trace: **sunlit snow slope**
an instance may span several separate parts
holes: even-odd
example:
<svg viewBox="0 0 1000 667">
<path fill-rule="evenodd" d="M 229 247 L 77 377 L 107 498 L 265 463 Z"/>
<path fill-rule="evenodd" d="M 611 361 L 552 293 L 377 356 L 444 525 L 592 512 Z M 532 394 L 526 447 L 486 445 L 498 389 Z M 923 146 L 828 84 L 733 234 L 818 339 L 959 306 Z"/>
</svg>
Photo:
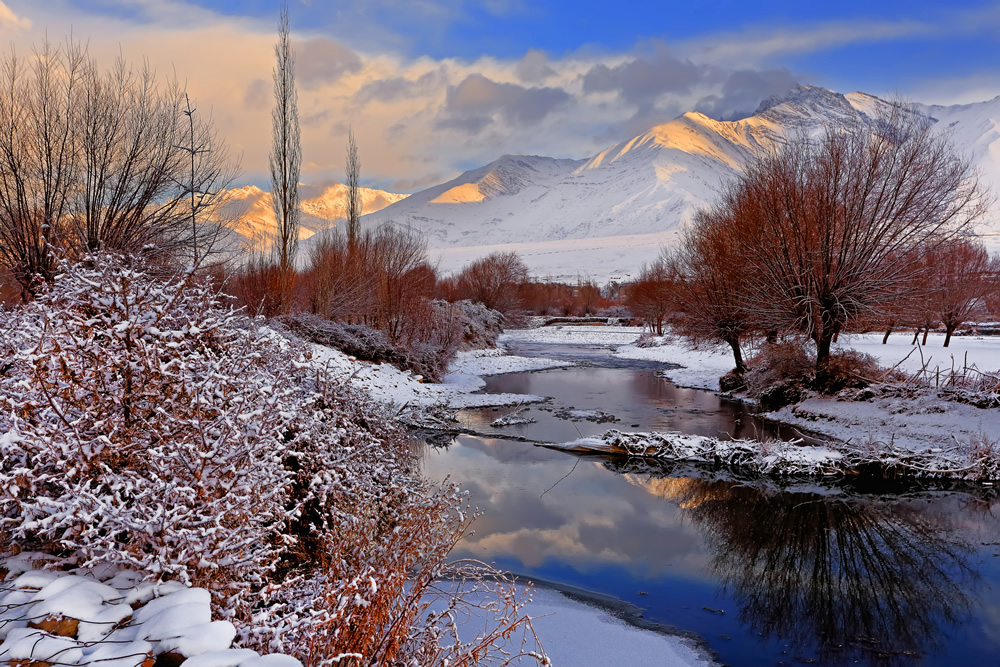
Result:
<svg viewBox="0 0 1000 667">
<path fill-rule="evenodd" d="M 432 257 L 440 260 L 442 269 L 451 270 L 492 250 L 518 250 L 535 275 L 564 278 L 591 277 L 600 280 L 632 274 L 658 254 L 661 244 L 672 243 L 678 230 L 699 207 L 712 202 L 725 182 L 737 175 L 753 151 L 779 138 L 820 132 L 826 125 L 847 123 L 862 115 L 873 116 L 889 103 L 864 93 L 843 94 L 808 86 L 763 102 L 754 114 L 739 121 L 717 121 L 699 113 L 688 113 L 582 161 L 532 156 L 504 156 L 486 166 L 465 173 L 450 182 L 416 193 L 366 218 L 371 224 L 388 220 L 426 234 Z M 950 133 L 955 146 L 975 160 L 986 182 L 1000 193 L 1000 96 L 992 101 L 952 107 L 913 106 L 914 112 L 934 117 L 937 130 Z M 994 213 L 985 230 L 988 244 L 1000 248 L 1000 214 Z"/>
</svg>

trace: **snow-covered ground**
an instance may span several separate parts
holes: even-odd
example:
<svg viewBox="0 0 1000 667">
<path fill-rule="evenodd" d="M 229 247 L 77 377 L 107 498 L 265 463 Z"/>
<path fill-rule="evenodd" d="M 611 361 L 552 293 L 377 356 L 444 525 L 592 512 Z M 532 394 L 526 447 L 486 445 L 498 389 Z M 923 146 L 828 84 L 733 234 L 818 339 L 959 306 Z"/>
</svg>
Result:
<svg viewBox="0 0 1000 667">
<path fill-rule="evenodd" d="M 563 361 L 505 355 L 502 350 L 477 350 L 459 353 L 449 369 L 449 373 L 441 384 L 425 383 L 421 377 L 398 369 L 390 364 L 376 364 L 360 361 L 337 350 L 314 344 L 312 353 L 328 368 L 334 381 L 343 381 L 368 394 L 377 401 L 399 407 L 429 407 L 441 405 L 456 409 L 462 408 L 503 406 L 542 401 L 544 397 L 519 394 L 474 394 L 485 386 L 482 376 L 564 367 L 573 364 Z"/>
<path fill-rule="evenodd" d="M 844 401 L 831 398 L 813 398 L 767 415 L 773 418 L 837 440 L 857 445 L 869 442 L 891 443 L 898 447 L 920 450 L 931 447 L 968 446 L 975 442 L 1000 440 L 1000 409 L 984 409 L 940 398 L 935 391 L 912 398 L 902 396 L 875 398 L 869 401 Z M 635 346 L 642 329 L 631 327 L 562 326 L 510 331 L 501 336 L 501 341 L 524 341 L 542 343 L 617 345 L 613 355 L 620 358 L 676 364 L 681 367 L 663 370 L 663 375 L 679 386 L 718 390 L 718 378 L 733 368 L 734 364 L 730 349 L 723 347 L 693 349 L 681 340 L 665 337 L 657 348 Z M 882 345 L 882 333 L 844 335 L 835 349 L 852 349 L 872 355 L 883 368 L 895 368 L 911 376 L 926 368 L 927 377 L 947 378 L 953 369 L 960 372 L 965 366 L 995 375 L 1000 369 L 1000 337 L 954 336 L 948 348 L 943 347 L 944 334 L 931 333 L 927 345 L 912 345 L 912 333 L 901 332 L 891 335 L 886 345 Z"/>
<path fill-rule="evenodd" d="M 211 621 L 210 592 L 173 581 L 158 583 L 146 581 L 136 572 L 120 569 L 67 572 L 34 569 L 42 561 L 52 561 L 50 556 L 24 553 L 0 561 L 5 575 L 0 582 L 0 663 L 32 665 L 100 665 L 104 667 L 132 667 L 152 665 L 157 656 L 171 654 L 191 667 L 301 667 L 301 663 L 292 657 L 276 654 L 261 656 L 251 650 L 230 648 L 237 631 L 229 621 Z"/>
<path fill-rule="evenodd" d="M 1000 441 L 1000 408 L 982 409 L 967 404 L 942 399 L 935 390 L 911 397 L 905 395 L 876 397 L 868 401 L 840 401 L 830 398 L 811 398 L 797 405 L 786 407 L 769 415 L 774 419 L 799 426 L 851 444 L 863 444 L 867 442 L 892 443 L 898 447 L 916 450 L 954 446 L 965 447 L 976 444 Z M 854 349 L 874 356 L 884 368 L 895 368 L 912 376 L 926 366 L 928 377 L 933 379 L 940 370 L 940 378 L 948 378 L 953 369 L 960 372 L 965 365 L 995 375 L 1000 368 L 1000 337 L 961 336 L 952 338 L 948 349 L 943 347 L 944 334 L 930 334 L 926 346 L 911 346 L 912 333 L 903 332 L 892 335 L 886 345 L 881 345 L 882 333 L 844 336 L 838 346 L 842 349 Z"/>
<path fill-rule="evenodd" d="M 533 625 L 541 640 L 546 653 L 555 665 L 580 667 L 613 665 L 677 667 L 688 666 L 706 667 L 717 664 L 707 653 L 692 641 L 683 637 L 645 630 L 628 624 L 605 611 L 571 599 L 552 589 L 536 588 L 528 612 L 533 618 Z"/>
</svg>

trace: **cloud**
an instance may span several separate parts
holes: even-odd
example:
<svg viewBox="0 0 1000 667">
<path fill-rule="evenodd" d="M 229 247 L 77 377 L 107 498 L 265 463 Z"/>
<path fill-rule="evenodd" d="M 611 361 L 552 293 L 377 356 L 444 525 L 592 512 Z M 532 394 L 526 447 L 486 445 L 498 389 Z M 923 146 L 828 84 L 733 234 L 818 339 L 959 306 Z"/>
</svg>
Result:
<svg viewBox="0 0 1000 667">
<path fill-rule="evenodd" d="M 394 181 L 390 187 L 394 191 L 398 192 L 415 191 L 426 188 L 446 182 L 451 178 L 439 172 L 432 172 L 416 178 L 405 178 Z"/>
<path fill-rule="evenodd" d="M 271 104 L 272 100 L 272 85 L 267 81 L 263 79 L 254 79 L 247 87 L 243 99 L 244 106 L 253 109 L 264 108 Z"/>
<path fill-rule="evenodd" d="M 481 130 L 496 113 L 509 124 L 516 126 L 528 126 L 537 124 L 550 114 L 567 105 L 571 99 L 571 95 L 561 88 L 547 87 L 537 87 L 527 88 L 516 84 L 496 82 L 481 74 L 475 73 L 469 75 L 456 86 L 449 88 L 445 108 L 448 114 L 443 126 L 476 131 Z"/>
<path fill-rule="evenodd" d="M 865 21 L 833 22 L 811 26 L 793 26 L 777 29 L 751 28 L 746 31 L 717 34 L 684 43 L 680 46 L 694 61 L 728 67 L 746 67 L 773 61 L 778 56 L 822 51 L 855 43 L 883 41 L 930 34 L 936 30 L 933 26 L 914 20 L 897 21 Z"/>
<path fill-rule="evenodd" d="M 796 79 L 789 71 L 782 69 L 760 71 L 756 70 L 740 70 L 730 73 L 718 93 L 705 96 L 696 103 L 694 110 L 723 121 L 744 118 L 752 114 L 763 100 L 775 95 L 784 94 L 799 85 Z"/>
<path fill-rule="evenodd" d="M 548 56 L 544 51 L 533 49 L 529 49 L 523 58 L 517 63 L 516 72 L 520 80 L 525 83 L 538 83 L 557 75 L 556 71 L 549 65 Z"/>
<path fill-rule="evenodd" d="M 295 45 L 296 57 L 296 75 L 299 82 L 306 88 L 313 88 L 338 81 L 344 74 L 359 72 L 364 67 L 361 58 L 354 52 L 345 46 L 324 37 L 317 37 Z"/>
<path fill-rule="evenodd" d="M 354 100 L 357 104 L 362 105 L 375 101 L 385 103 L 391 103 L 402 99 L 431 94 L 435 89 L 439 89 L 447 83 L 447 76 L 442 70 L 434 70 L 421 75 L 414 80 L 399 76 L 382 79 L 378 79 L 365 83 L 355 95 Z"/>
<path fill-rule="evenodd" d="M 0 27 L 9 29 L 26 30 L 31 28 L 32 24 L 31 20 L 24 16 L 19 16 L 12 11 L 4 2 L 0 1 Z"/>
<path fill-rule="evenodd" d="M 602 63 L 594 65 L 583 77 L 583 89 L 585 93 L 596 93 L 617 92 L 627 103 L 638 104 L 647 103 L 665 93 L 686 93 L 709 74 L 711 70 L 699 67 L 686 60 L 682 60 L 673 56 L 661 46 L 656 46 L 656 52 L 650 57 L 637 57 L 612 67 Z"/>
</svg>

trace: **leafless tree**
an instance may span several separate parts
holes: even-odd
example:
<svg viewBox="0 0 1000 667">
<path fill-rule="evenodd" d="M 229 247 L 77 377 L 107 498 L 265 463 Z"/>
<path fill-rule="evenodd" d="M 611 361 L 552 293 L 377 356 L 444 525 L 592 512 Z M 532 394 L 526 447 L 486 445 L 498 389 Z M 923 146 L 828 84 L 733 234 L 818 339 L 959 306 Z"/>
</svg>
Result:
<svg viewBox="0 0 1000 667">
<path fill-rule="evenodd" d="M 676 305 L 683 316 L 676 318 L 675 329 L 695 341 L 720 342 L 729 346 L 733 353 L 737 374 L 746 371 L 741 348 L 742 339 L 754 330 L 754 320 L 751 310 L 751 295 L 747 286 L 749 263 L 743 250 L 732 236 L 732 231 L 738 228 L 722 208 L 699 212 L 690 228 L 684 232 L 680 246 L 674 251 L 664 250 L 660 260 L 670 268 Z"/>
<path fill-rule="evenodd" d="M 185 211 L 190 223 L 192 265 L 197 268 L 216 252 L 220 239 L 226 231 L 228 222 L 225 210 L 227 188 L 236 178 L 238 166 L 228 159 L 228 152 L 212 124 L 196 117 L 197 109 L 192 107 L 190 97 L 184 93 L 185 106 L 180 111 L 187 118 L 186 145 L 175 145 L 176 149 L 187 155 L 185 178 L 181 184 L 183 195 L 187 195 L 189 205 Z"/>
<path fill-rule="evenodd" d="M 290 308 L 295 268 L 299 229 L 299 198 L 298 189 L 301 161 L 301 147 L 294 68 L 295 58 L 291 47 L 288 9 L 285 3 L 280 12 L 278 42 L 275 47 L 276 64 L 273 74 L 275 106 L 272 112 L 272 148 L 270 156 L 270 168 L 272 184 L 272 204 L 277 224 L 277 229 L 274 249 L 279 270 L 282 278 L 280 285 L 282 309 Z"/>
<path fill-rule="evenodd" d="M 235 171 L 210 121 L 197 121 L 192 117 L 185 132 L 180 103 L 185 96 L 175 81 L 160 86 L 148 65 L 135 70 L 120 58 L 108 71 L 102 71 L 81 44 L 69 40 L 59 48 L 46 41 L 27 62 L 14 54 L 3 60 L 0 102 L 0 261 L 9 268 L 28 296 L 40 282 L 49 281 L 58 256 L 80 257 L 98 250 L 144 254 L 148 260 L 179 259 L 202 237 L 201 258 L 217 235 L 204 232 L 218 227 L 210 223 L 192 227 L 191 223 L 212 218 Z M 185 159 L 184 134 L 190 134 L 196 144 L 190 163 Z M 186 206 L 194 192 L 193 211 Z"/>
<path fill-rule="evenodd" d="M 58 247 L 62 243 L 66 216 L 70 210 L 71 183 L 75 181 L 77 172 L 75 120 L 81 100 L 87 61 L 81 48 L 60 49 L 46 41 L 28 63 L 13 53 L 3 62 L 3 95 L 0 101 L 0 226 L 2 259 L 20 285 L 25 296 L 35 290 L 39 283 L 50 280 L 55 269 Z"/>
<path fill-rule="evenodd" d="M 346 213 L 347 217 L 347 233 L 349 248 L 357 246 L 362 205 L 360 190 L 360 158 L 353 131 L 349 129 L 346 159 L 345 178 L 347 189 Z"/>
<path fill-rule="evenodd" d="M 650 265 L 643 265 L 636 280 L 629 284 L 626 289 L 625 304 L 634 315 L 643 319 L 646 325 L 659 336 L 664 334 L 664 320 L 674 307 L 674 277 L 662 256 Z"/>
<path fill-rule="evenodd" d="M 962 239 L 945 244 L 935 249 L 927 261 L 932 288 L 929 298 L 937 317 L 945 327 L 946 333 L 944 347 L 949 347 L 951 336 L 958 327 L 976 312 L 985 313 L 985 298 L 993 288 L 993 278 L 1000 267 L 995 258 L 991 258 L 982 242 Z"/>
<path fill-rule="evenodd" d="M 968 229 L 987 210 L 988 198 L 968 160 L 958 155 L 944 136 L 933 133 L 927 120 L 897 103 L 892 113 L 872 123 L 861 123 L 847 130 L 831 129 L 817 140 L 795 139 L 749 163 L 744 174 L 723 196 L 722 206 L 739 226 L 738 242 L 751 261 L 755 317 L 766 327 L 803 330 L 817 345 L 817 367 L 825 364 L 835 332 L 854 319 L 875 316 L 883 305 L 911 290 L 910 258 L 922 248 L 933 247 Z"/>
<path fill-rule="evenodd" d="M 463 298 L 479 302 L 487 307 L 500 312 L 507 316 L 516 315 L 523 306 L 521 302 L 518 287 L 528 279 L 528 270 L 516 252 L 509 251 L 492 253 L 464 267 L 458 276 L 458 289 Z"/>
</svg>

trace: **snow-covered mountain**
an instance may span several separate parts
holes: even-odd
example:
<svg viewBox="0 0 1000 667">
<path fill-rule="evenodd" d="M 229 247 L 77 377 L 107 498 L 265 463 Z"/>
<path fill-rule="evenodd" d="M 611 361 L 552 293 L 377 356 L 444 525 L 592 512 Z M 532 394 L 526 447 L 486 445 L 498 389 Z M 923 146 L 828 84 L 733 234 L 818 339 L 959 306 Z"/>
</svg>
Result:
<svg viewBox="0 0 1000 667">
<path fill-rule="evenodd" d="M 272 207 L 271 195 L 258 187 L 251 185 L 229 191 L 226 210 L 236 221 L 233 228 L 244 240 L 258 241 L 269 238 L 276 231 L 276 222 Z M 304 240 L 321 231 L 334 227 L 346 217 L 346 198 L 347 186 L 340 184 L 319 186 L 300 185 L 300 240 Z M 398 194 L 361 187 L 362 214 L 372 214 L 406 198 L 407 194 Z"/>
<path fill-rule="evenodd" d="M 584 160 L 506 155 L 489 164 L 388 206 L 367 218 L 372 224 L 389 220 L 426 234 L 433 256 L 440 258 L 442 269 L 457 269 L 465 262 L 496 249 L 518 249 L 535 274 L 562 277 L 588 276 L 603 280 L 636 272 L 642 263 L 655 258 L 661 244 L 670 243 L 697 208 L 713 201 L 723 184 L 739 172 L 752 151 L 781 137 L 816 133 L 829 124 L 845 123 L 861 115 L 874 116 L 890 102 L 859 92 L 846 95 L 808 85 L 762 103 L 754 114 L 738 121 L 718 121 L 699 113 L 688 113 Z M 949 132 L 957 148 L 974 158 L 986 182 L 1000 193 L 1000 96 L 988 102 L 948 107 L 913 105 L 914 112 L 933 117 L 940 131 Z M 1000 215 L 995 215 L 987 231 L 1000 232 Z"/>
</svg>

